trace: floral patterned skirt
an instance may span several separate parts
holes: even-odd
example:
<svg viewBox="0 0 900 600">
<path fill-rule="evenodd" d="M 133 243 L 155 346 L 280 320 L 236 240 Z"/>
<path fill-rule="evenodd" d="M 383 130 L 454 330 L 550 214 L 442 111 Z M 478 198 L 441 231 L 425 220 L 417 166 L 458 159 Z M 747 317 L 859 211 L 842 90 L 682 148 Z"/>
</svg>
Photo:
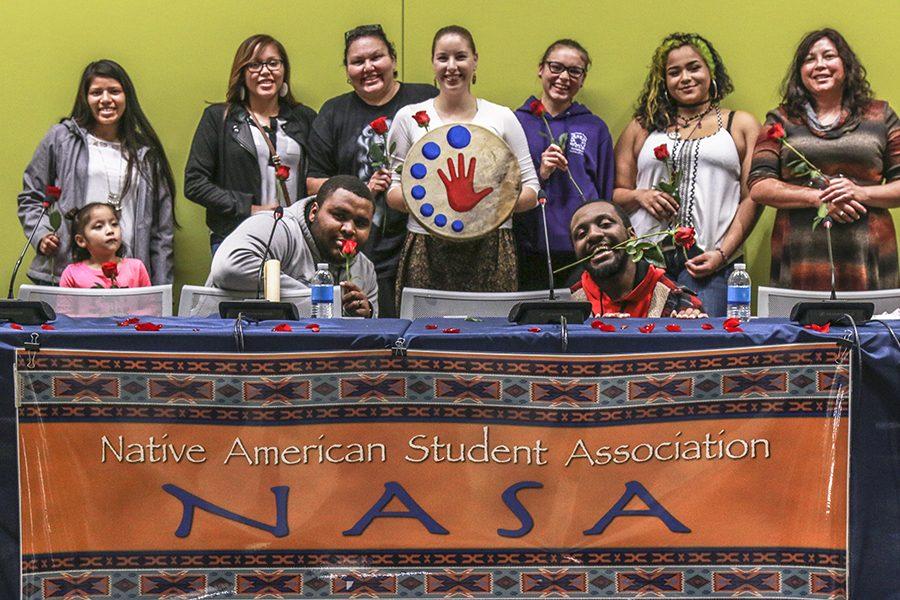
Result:
<svg viewBox="0 0 900 600">
<path fill-rule="evenodd" d="M 400 256 L 395 289 L 395 296 L 398 307 L 403 287 L 408 287 L 473 292 L 513 292 L 518 290 L 516 246 L 511 229 L 499 229 L 479 239 L 465 242 L 451 242 L 426 234 L 408 233 Z"/>
</svg>

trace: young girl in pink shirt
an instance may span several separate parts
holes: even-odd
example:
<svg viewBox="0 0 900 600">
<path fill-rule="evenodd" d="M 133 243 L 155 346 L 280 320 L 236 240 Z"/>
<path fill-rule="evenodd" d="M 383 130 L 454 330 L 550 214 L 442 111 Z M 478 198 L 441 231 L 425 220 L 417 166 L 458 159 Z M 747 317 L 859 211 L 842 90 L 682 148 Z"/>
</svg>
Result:
<svg viewBox="0 0 900 600">
<path fill-rule="evenodd" d="M 66 267 L 61 276 L 60 287 L 81 288 L 125 288 L 146 287 L 151 285 L 148 273 L 144 265 L 139 259 L 122 257 L 124 250 L 118 216 L 112 205 L 96 202 L 87 204 L 75 213 L 73 225 L 72 254 L 74 262 Z"/>
</svg>

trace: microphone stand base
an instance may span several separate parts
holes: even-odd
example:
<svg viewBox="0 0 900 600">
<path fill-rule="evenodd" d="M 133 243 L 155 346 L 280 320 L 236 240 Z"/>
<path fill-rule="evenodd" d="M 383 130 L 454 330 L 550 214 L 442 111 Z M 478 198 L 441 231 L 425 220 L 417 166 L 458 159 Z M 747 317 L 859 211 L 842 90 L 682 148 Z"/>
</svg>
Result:
<svg viewBox="0 0 900 600">
<path fill-rule="evenodd" d="M 844 315 L 850 315 L 857 324 L 871 320 L 874 313 L 874 303 L 868 302 L 855 302 L 836 300 L 827 300 L 823 301 L 810 301 L 797 303 L 792 309 L 790 317 L 791 321 L 795 321 L 804 326 L 812 324 L 823 325 L 827 323 L 836 324 L 843 320 Z"/>
<path fill-rule="evenodd" d="M 582 323 L 592 316 L 592 308 L 590 302 L 556 301 L 527 301 L 518 303 L 512 307 L 508 316 L 508 321 L 518 324 L 559 324 L 565 321 L 569 323 Z"/>
<path fill-rule="evenodd" d="M 12 322 L 24 325 L 39 325 L 56 319 L 56 314 L 54 308 L 44 301 L 6 299 L 8 300 L 0 300 L 0 321 L 5 321 Z"/>
<path fill-rule="evenodd" d="M 236 319 L 239 315 L 243 318 L 252 321 L 277 320 L 288 320 L 295 321 L 299 320 L 299 310 L 295 304 L 288 302 L 273 302 L 265 300 L 240 300 L 236 301 L 224 301 L 219 303 L 219 314 L 221 318 Z"/>
</svg>

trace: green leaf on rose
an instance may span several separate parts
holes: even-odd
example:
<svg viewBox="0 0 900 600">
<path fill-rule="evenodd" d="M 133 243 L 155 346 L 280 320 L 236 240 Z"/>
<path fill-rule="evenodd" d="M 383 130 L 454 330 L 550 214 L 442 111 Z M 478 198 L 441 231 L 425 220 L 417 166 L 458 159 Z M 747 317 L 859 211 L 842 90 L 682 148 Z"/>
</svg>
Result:
<svg viewBox="0 0 900 600">
<path fill-rule="evenodd" d="M 568 132 L 563 133 L 557 138 L 556 143 L 561 149 L 565 153 L 566 149 L 568 138 Z"/>
<path fill-rule="evenodd" d="M 392 141 L 389 147 L 389 154 L 393 155 L 395 153 L 396 147 L 396 142 L 394 141 Z"/>
<path fill-rule="evenodd" d="M 61 225 L 61 220 L 62 218 L 60 213 L 55 211 L 50 213 L 49 218 L 50 223 L 53 230 L 55 231 L 59 229 Z"/>
<path fill-rule="evenodd" d="M 647 261 L 656 266 L 661 267 L 665 267 L 665 258 L 661 249 L 655 244 L 651 244 L 644 252 L 644 257 Z"/>
<path fill-rule="evenodd" d="M 816 216 L 813 220 L 812 224 L 812 228 L 814 231 L 823 220 L 828 216 L 829 206 L 826 202 L 819 205 L 817 211 Z"/>
<path fill-rule="evenodd" d="M 375 145 L 370 146 L 368 154 L 370 162 L 376 162 L 383 163 L 385 158 L 384 152 L 380 145 Z"/>
</svg>

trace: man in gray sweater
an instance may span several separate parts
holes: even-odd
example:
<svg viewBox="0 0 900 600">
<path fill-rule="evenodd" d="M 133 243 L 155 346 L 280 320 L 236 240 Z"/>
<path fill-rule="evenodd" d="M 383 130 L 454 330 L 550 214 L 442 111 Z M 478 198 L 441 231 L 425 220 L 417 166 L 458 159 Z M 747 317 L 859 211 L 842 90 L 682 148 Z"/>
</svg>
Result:
<svg viewBox="0 0 900 600">
<path fill-rule="evenodd" d="M 244 220 L 221 244 L 214 256 L 206 285 L 225 289 L 251 291 L 257 290 L 260 267 L 267 241 L 272 234 L 269 256 L 281 262 L 281 289 L 285 291 L 309 287 L 318 263 L 327 262 L 336 281 L 341 281 L 343 310 L 346 316 L 377 317 L 377 280 L 373 264 L 365 255 L 358 253 L 350 261 L 350 280 L 346 281 L 346 262 L 341 250 L 344 240 L 354 240 L 362 248 L 369 235 L 374 208 L 372 196 L 367 186 L 355 176 L 340 175 L 329 178 L 320 188 L 316 196 L 303 199 L 284 210 L 283 218 L 276 223 L 271 212 L 258 213 Z"/>
</svg>

